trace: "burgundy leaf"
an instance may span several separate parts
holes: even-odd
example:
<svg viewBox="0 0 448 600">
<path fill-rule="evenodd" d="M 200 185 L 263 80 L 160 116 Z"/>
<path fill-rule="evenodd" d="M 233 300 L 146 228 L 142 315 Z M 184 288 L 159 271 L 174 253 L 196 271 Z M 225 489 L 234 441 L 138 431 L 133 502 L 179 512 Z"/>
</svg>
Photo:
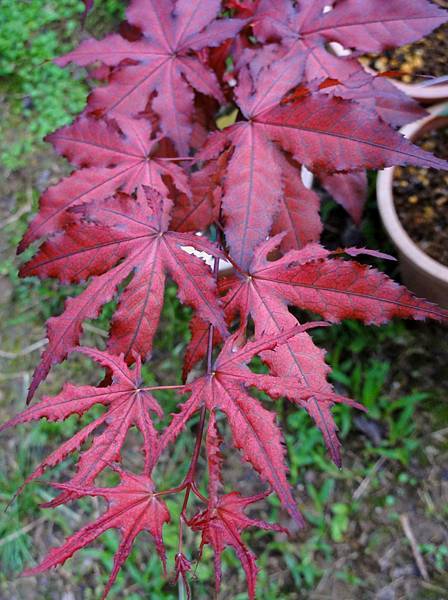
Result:
<svg viewBox="0 0 448 600">
<path fill-rule="evenodd" d="M 314 177 L 359 225 L 367 192 L 367 170 L 399 165 L 446 169 L 448 164 L 402 137 L 397 129 L 426 115 L 426 111 L 389 81 L 390 73 L 380 75 L 365 69 L 359 56 L 412 43 L 447 21 L 447 12 L 426 0 L 130 0 L 119 32 L 100 40 L 85 38 L 76 49 L 55 61 L 60 67 L 72 63 L 87 68 L 88 84 L 94 86 L 83 115 L 45 138 L 72 164 L 75 171 L 42 194 L 39 210 L 19 246 L 19 253 L 38 240 L 41 245 L 20 271 L 21 276 L 53 277 L 63 284 L 83 286 L 79 295 L 68 299 L 62 312 L 47 321 L 48 342 L 29 387 L 28 402 L 51 368 L 74 351 L 84 353 L 107 372 L 98 386 L 64 384 L 58 395 L 43 397 L 1 426 L 0 430 L 44 419 L 58 423 L 79 415 L 83 423 L 27 475 L 24 486 L 70 458 L 75 465 L 66 483 L 53 484 L 59 494 L 43 506 L 52 507 L 87 496 L 104 497 L 108 508 L 24 574 L 35 575 L 62 563 L 111 528 L 119 530 L 120 540 L 104 598 L 109 592 L 140 531 L 150 532 L 166 573 L 162 531 L 170 516 L 162 496 L 177 504 L 180 517 L 173 577 L 191 598 L 189 582 L 192 561 L 208 543 L 213 551 L 217 591 L 222 578 L 221 555 L 231 547 L 245 570 L 249 599 L 255 599 L 257 570 L 255 556 L 242 540 L 248 527 L 282 531 L 281 527 L 246 516 L 245 510 L 274 492 L 296 526 L 304 523 L 289 480 L 284 437 L 275 409 L 283 400 L 308 413 L 321 432 L 334 464 L 342 466 L 341 446 L 332 412 L 336 403 L 364 410 L 361 404 L 336 392 L 329 382 L 325 352 L 314 343 L 312 329 L 351 318 L 379 326 L 394 317 L 447 321 L 448 312 L 414 295 L 381 272 L 355 260 L 360 255 L 381 260 L 395 259 L 379 250 L 362 248 L 325 249 L 319 242 L 322 231 L 318 194 L 310 188 Z M 145 386 L 156 333 L 166 337 L 166 320 L 159 326 L 167 278 L 174 280 L 180 301 L 194 310 L 190 323 L 191 339 L 184 351 L 183 385 Z M 245 498 L 228 486 L 232 467 L 225 462 L 233 450 L 255 471 L 268 490 Z M 79 346 L 85 322 L 111 312 L 106 351 Z M 191 446 L 193 455 L 173 471 L 178 479 L 170 489 L 155 490 L 153 470 L 162 478 L 170 461 Z M 136 475 L 122 469 L 124 450 L 136 432 L 142 448 L 131 447 L 142 459 L 142 472 Z M 181 398 L 168 418 L 152 392 L 177 390 Z M 109 467 L 122 479 L 116 487 L 100 487 Z M 172 448 L 185 429 L 196 436 L 195 442 Z M 188 527 L 202 536 L 198 552 L 196 535 L 184 536 Z M 85 18 L 94 1 L 84 0 Z"/>
<path fill-rule="evenodd" d="M 56 466 L 75 451 L 79 451 L 83 443 L 93 436 L 92 445 L 78 456 L 76 473 L 68 483 L 74 488 L 89 486 L 93 484 L 98 474 L 115 461 L 120 461 L 120 453 L 130 428 L 134 426 L 138 428 L 144 441 L 142 449 L 145 457 L 145 473 L 151 472 L 159 453 L 158 435 L 150 416 L 151 411 L 159 417 L 163 417 L 163 412 L 156 400 L 147 390 L 141 389 L 141 365 L 139 361 L 132 372 L 121 357 L 115 356 L 89 348 L 79 348 L 78 350 L 112 371 L 113 383 L 108 387 L 74 386 L 66 383 L 61 393 L 54 397 L 46 397 L 1 426 L 0 431 L 16 425 L 45 418 L 50 421 L 62 421 L 75 414 L 80 416 L 89 411 L 93 406 L 102 404 L 108 410 L 84 427 L 74 436 L 45 458 L 26 480 L 24 485 L 41 476 L 47 468 Z M 60 496 L 47 505 L 56 506 L 74 496 L 66 488 Z"/>
<path fill-rule="evenodd" d="M 303 25 L 301 32 L 304 36 L 322 36 L 329 41 L 336 41 L 349 48 L 355 48 L 363 52 L 380 52 L 386 49 L 414 42 L 448 20 L 445 12 L 428 0 L 392 0 L 385 3 L 381 0 L 371 0 L 367 3 L 363 0 L 345 0 L 335 4 L 333 10 L 317 16 Z"/>
<path fill-rule="evenodd" d="M 155 138 L 151 139 L 152 129 L 149 123 L 142 119 L 120 119 L 120 126 L 114 121 L 105 119 L 99 120 L 86 117 L 81 117 L 71 125 L 61 128 L 46 138 L 60 154 L 64 155 L 70 162 L 80 169 L 44 193 L 40 202 L 40 211 L 31 224 L 19 247 L 20 251 L 24 250 L 32 241 L 52 233 L 73 220 L 69 211 L 73 207 L 94 200 L 100 200 L 109 196 L 117 190 L 131 194 L 137 189 L 141 195 L 142 185 L 151 186 L 164 195 L 168 194 L 170 182 L 179 192 L 190 195 L 188 176 L 174 159 L 156 155 L 161 139 Z"/>
<path fill-rule="evenodd" d="M 21 269 L 22 276 L 57 277 L 62 283 L 81 282 L 93 277 L 83 293 L 68 301 L 65 312 L 50 321 L 48 331 L 49 344 L 36 371 L 30 389 L 29 398 L 48 373 L 52 365 L 63 360 L 79 341 L 83 320 L 99 315 L 101 307 L 115 295 L 118 285 L 132 273 L 132 279 L 120 297 L 120 303 L 113 319 L 108 348 L 112 353 L 124 353 L 126 360 L 132 361 L 134 351 L 144 358 L 150 353 L 162 306 L 166 275 L 170 275 L 178 285 L 178 293 L 180 300 L 194 307 L 201 318 L 216 325 L 221 334 L 225 335 L 226 327 L 215 291 L 216 287 L 209 267 L 200 259 L 187 253 L 184 248 L 189 246 L 219 257 L 220 253 L 208 240 L 190 234 L 168 231 L 170 202 L 151 188 L 144 188 L 145 200 L 135 200 L 123 194 L 79 208 L 80 219 L 46 242 L 35 257 Z"/>
<path fill-rule="evenodd" d="M 108 507 L 106 511 L 92 523 L 86 525 L 73 535 L 66 539 L 62 546 L 52 549 L 41 563 L 35 567 L 25 570 L 23 575 L 30 576 L 38 574 L 63 563 L 80 549 L 89 545 L 102 534 L 111 529 L 118 529 L 120 533 L 120 543 L 114 559 L 114 565 L 101 599 L 106 598 L 120 570 L 130 553 L 136 537 L 143 531 L 148 531 L 154 539 L 157 551 L 164 565 L 166 561 L 162 537 L 162 529 L 164 524 L 170 522 L 170 516 L 165 504 L 157 498 L 152 480 L 146 476 L 132 474 L 115 467 L 120 474 L 121 482 L 118 486 L 113 488 L 79 487 L 63 484 L 52 484 L 57 488 L 77 496 L 103 497 L 107 501 Z"/>
<path fill-rule="evenodd" d="M 377 52 L 416 41 L 447 21 L 447 13 L 428 0 L 392 0 L 386 4 L 381 0 L 344 0 L 330 3 L 326 0 L 301 0 L 294 8 L 290 0 L 278 0 L 274 2 L 267 0 L 260 0 L 254 22 L 254 31 L 261 40 L 278 39 L 298 61 L 307 62 L 307 77 L 310 81 L 316 76 L 319 62 L 325 62 L 325 57 L 328 53 L 324 46 L 326 42 L 337 42 L 346 48 L 350 48 L 363 52 Z M 333 5 L 332 10 L 326 8 Z"/>
<path fill-rule="evenodd" d="M 226 546 L 232 547 L 245 570 L 247 581 L 249 600 L 255 600 L 256 579 L 258 570 L 256 564 L 254 555 L 247 547 L 242 539 L 241 534 L 246 528 L 251 527 L 274 531 L 285 531 L 282 527 L 259 520 L 249 518 L 243 513 L 246 507 L 265 498 L 267 494 L 261 494 L 257 496 L 243 497 L 237 492 L 223 495 L 206 510 L 195 515 L 189 523 L 194 531 L 200 531 L 202 535 L 201 544 L 201 553 L 204 545 L 208 544 L 212 546 L 214 554 L 216 589 L 219 593 L 221 577 L 221 556 Z"/>
<path fill-rule="evenodd" d="M 382 324 L 395 316 L 418 319 L 431 318 L 438 320 L 447 319 L 447 312 L 423 300 L 415 298 L 403 287 L 395 283 L 383 274 L 364 265 L 331 257 L 331 253 L 316 244 L 311 244 L 298 251 L 291 251 L 277 261 L 268 261 L 266 257 L 281 241 L 281 235 L 259 246 L 247 273 L 235 275 L 224 299 L 225 307 L 229 317 L 239 314 L 244 325 L 249 315 L 254 319 L 256 335 L 274 336 L 297 325 L 297 321 L 287 308 L 289 304 L 318 313 L 329 321 L 336 322 L 344 318 L 356 318 L 370 324 Z M 323 352 L 316 347 L 307 333 L 303 332 L 288 340 L 274 351 L 266 351 L 261 354 L 276 376 L 297 377 L 300 384 L 323 393 L 331 393 L 331 388 L 326 380 L 329 368 L 324 361 Z M 335 464 L 340 465 L 339 443 L 335 442 L 335 426 L 328 409 L 328 399 L 321 403 L 317 396 L 311 395 L 306 401 L 301 403 L 316 421 L 322 432 Z"/>
<path fill-rule="evenodd" d="M 175 415 L 168 429 L 161 438 L 161 448 L 164 448 L 176 438 L 183 428 L 187 419 L 205 402 L 208 411 L 213 412 L 219 410 L 225 414 L 230 426 L 234 446 L 240 450 L 244 459 L 251 464 L 261 477 L 269 483 L 278 495 L 284 507 L 299 525 L 303 525 L 303 519 L 298 511 L 286 478 L 287 470 L 284 459 L 284 449 L 281 433 L 275 421 L 275 415 L 263 407 L 260 401 L 248 394 L 247 387 L 253 386 L 263 390 L 274 398 L 286 396 L 298 404 L 306 404 L 309 399 L 316 398 L 327 404 L 335 401 L 353 403 L 349 400 L 318 388 L 314 389 L 304 384 L 295 377 L 258 375 L 251 372 L 246 365 L 256 354 L 282 347 L 287 340 L 303 333 L 307 329 L 321 325 L 320 323 L 311 323 L 304 326 L 297 326 L 285 332 L 263 337 L 240 348 L 240 331 L 228 338 L 214 365 L 212 374 L 201 377 L 187 387 L 191 390 L 191 397 L 183 406 L 181 412 Z M 212 467 L 210 488 L 216 492 L 217 476 L 216 467 Z M 216 458 L 216 450 L 211 451 Z"/>
<path fill-rule="evenodd" d="M 116 34 L 111 35 L 100 41 L 89 39 L 82 42 L 78 48 L 54 62 L 63 67 L 70 62 L 83 66 L 99 61 L 115 68 L 108 84 L 94 91 L 89 98 L 88 111 L 116 116 L 135 116 L 144 111 L 149 98 L 156 93 L 151 105 L 159 117 L 162 132 L 173 141 L 180 154 L 185 156 L 188 152 L 188 145 L 192 130 L 191 125 L 194 95 L 193 90 L 223 100 L 217 77 L 200 59 L 196 52 L 206 47 L 216 46 L 226 39 L 235 36 L 245 22 L 241 20 L 216 20 L 220 9 L 220 0 L 210 0 L 206 4 L 200 0 L 178 0 L 175 5 L 171 0 L 133 0 L 126 12 L 127 21 L 141 30 L 143 35 L 140 40 L 130 41 Z"/>
<path fill-rule="evenodd" d="M 332 43 L 336 42 L 347 48 L 363 52 L 377 52 L 417 40 L 447 20 L 446 13 L 427 0 L 396 0 L 384 5 L 384 1 L 346 0 L 336 3 L 325 0 L 301 0 L 294 8 L 290 0 L 260 0 L 253 22 L 254 31 L 259 39 L 281 42 L 272 60 L 287 56 L 295 61 L 296 68 L 305 70 L 305 81 L 311 83 L 317 80 L 333 79 L 341 82 L 334 90 L 330 89 L 328 93 L 339 95 L 344 98 L 356 100 L 367 108 L 373 109 L 386 121 L 395 126 L 400 126 L 424 116 L 424 112 L 416 102 L 406 96 L 388 81 L 365 72 L 356 58 L 336 55 Z M 333 4 L 333 10 L 328 10 Z"/>
<path fill-rule="evenodd" d="M 254 83 L 247 65 L 240 72 L 240 83 L 236 90 L 237 100 L 246 121 L 240 121 L 220 132 L 212 134 L 206 146 L 200 153 L 200 157 L 207 160 L 216 158 L 230 145 L 234 150 L 229 162 L 224 183 L 223 210 L 226 222 L 226 237 L 232 256 L 241 267 L 247 268 L 255 248 L 269 233 L 282 199 L 286 195 L 280 181 L 288 179 L 289 163 L 285 161 L 282 149 L 292 155 L 295 160 L 313 171 L 328 173 L 366 168 L 380 168 L 396 164 L 411 164 L 447 169 L 448 163 L 415 146 L 380 120 L 374 113 L 353 102 L 314 93 L 290 104 L 282 105 L 278 104 L 292 83 L 275 78 L 270 88 L 265 80 L 272 67 L 262 67 Z M 269 178 L 265 178 L 265 168 L 269 163 Z M 315 231 L 319 226 L 317 219 L 311 226 Z M 253 92 L 253 83 L 261 86 Z"/>
</svg>

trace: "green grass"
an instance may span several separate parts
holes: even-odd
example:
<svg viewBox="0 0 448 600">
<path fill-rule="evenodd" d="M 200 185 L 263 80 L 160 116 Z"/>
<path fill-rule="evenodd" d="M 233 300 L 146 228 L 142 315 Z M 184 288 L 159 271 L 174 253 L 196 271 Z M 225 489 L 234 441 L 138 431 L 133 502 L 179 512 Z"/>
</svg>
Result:
<svg viewBox="0 0 448 600">
<path fill-rule="evenodd" d="M 32 154 L 38 151 L 44 136 L 58 127 L 70 122 L 84 107 L 88 89 L 85 80 L 65 69 L 61 69 L 52 63 L 52 59 L 71 50 L 80 34 L 80 18 L 85 7 L 80 0 L 3 0 L 0 6 L 0 19 L 2 23 L 2 33 L 0 37 L 0 105 L 2 109 L 0 162 L 6 169 L 11 170 L 24 167 Z M 98 29 L 98 22 L 104 29 L 116 20 L 123 10 L 123 3 L 118 0 L 108 0 L 97 3 L 102 6 L 90 16 L 86 26 Z"/>
</svg>

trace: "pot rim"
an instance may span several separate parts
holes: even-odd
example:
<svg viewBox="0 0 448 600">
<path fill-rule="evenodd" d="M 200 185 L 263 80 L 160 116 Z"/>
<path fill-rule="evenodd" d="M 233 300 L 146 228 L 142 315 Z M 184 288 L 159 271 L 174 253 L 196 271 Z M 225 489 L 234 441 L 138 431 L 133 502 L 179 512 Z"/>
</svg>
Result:
<svg viewBox="0 0 448 600">
<path fill-rule="evenodd" d="M 416 99 L 425 100 L 442 100 L 448 97 L 448 84 L 425 85 L 421 83 L 405 83 L 389 77 L 390 82 L 403 92 Z"/>
<path fill-rule="evenodd" d="M 393 180 L 396 166 L 379 171 L 377 183 L 377 201 L 383 224 L 392 240 L 401 252 L 423 271 L 440 280 L 448 282 L 448 267 L 432 258 L 420 249 L 405 230 L 396 212 L 393 195 Z M 408 138 L 414 139 L 423 127 L 439 116 L 448 109 L 448 101 L 429 108 L 429 115 L 402 128 L 400 132 Z"/>
</svg>

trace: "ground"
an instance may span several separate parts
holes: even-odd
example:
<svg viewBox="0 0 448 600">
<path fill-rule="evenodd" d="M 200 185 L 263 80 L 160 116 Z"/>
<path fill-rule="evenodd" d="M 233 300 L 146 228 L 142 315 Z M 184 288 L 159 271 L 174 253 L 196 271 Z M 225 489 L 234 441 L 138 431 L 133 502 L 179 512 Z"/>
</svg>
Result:
<svg viewBox="0 0 448 600">
<path fill-rule="evenodd" d="M 370 409 L 366 417 L 341 407 L 336 411 L 344 446 L 342 471 L 328 461 L 320 435 L 306 415 L 283 404 L 278 405 L 279 420 L 286 433 L 292 485 L 310 526 L 288 538 L 282 534 L 248 532 L 245 538 L 259 558 L 258 598 L 352 600 L 448 599 L 448 430 L 447 379 L 448 339 L 445 328 L 436 324 L 394 322 L 380 329 L 349 322 L 316 334 L 316 342 L 329 350 L 327 359 L 333 369 L 333 380 L 338 389 L 364 403 Z M 22 118 L 16 103 L 8 99 L 12 89 L 27 89 L 29 71 L 16 81 L 10 73 L 0 73 L 0 101 L 8 117 L 2 124 L 3 137 L 0 203 L 0 417 L 2 422 L 23 408 L 30 377 L 45 343 L 44 320 L 60 311 L 66 296 L 78 290 L 62 290 L 52 282 L 20 281 L 16 270 L 21 262 L 14 249 L 35 208 L 39 192 L 69 171 L 63 160 L 56 159 L 50 147 L 39 143 L 40 130 L 66 122 L 87 86 L 81 81 L 73 104 L 61 102 L 58 123 L 43 121 L 39 112 L 31 107 Z M 100 597 L 118 540 L 113 534 L 102 537 L 90 550 L 85 550 L 56 571 L 29 580 L 17 577 L 23 567 L 34 564 L 52 545 L 101 513 L 102 502 L 84 501 L 49 511 L 37 506 L 53 494 L 45 481 L 31 485 L 0 516 L 0 599 L 11 600 L 92 600 Z M 3 453 L 0 462 L 0 500 L 5 507 L 30 470 L 77 427 L 75 419 L 63 423 L 22 426 L 1 435 Z M 170 287 L 153 361 L 145 369 L 145 379 L 161 383 L 175 383 L 188 335 L 188 312 L 177 303 L 174 287 Z M 141 536 L 110 597 L 137 600 L 146 597 L 171 599 L 182 595 L 164 578 L 149 539 Z M 381 229 L 372 192 L 361 230 L 356 229 L 338 206 L 324 198 L 327 243 L 353 242 L 392 252 Z M 57 393 L 65 378 L 85 383 L 96 383 L 101 373 L 87 361 L 75 358 L 55 369 L 41 393 Z M 246 599 L 244 577 L 233 553 L 225 553 L 221 598 Z M 192 441 L 185 434 L 171 456 L 166 456 L 159 474 L 167 485 L 178 483 L 185 470 L 184 457 Z M 211 556 L 206 551 L 193 580 L 194 599 L 213 598 Z M 253 491 L 259 484 L 235 455 L 227 456 L 226 477 L 235 481 L 242 492 Z M 63 3 L 45 2 L 46 7 L 67 13 L 56 13 L 55 21 L 65 19 L 71 36 L 77 36 L 81 3 L 69 0 Z M 108 310 L 87 329 L 86 342 L 101 344 L 108 327 Z M 257 508 L 257 515 L 292 525 L 274 500 Z M 166 538 L 171 566 L 176 542 L 176 525 L 169 526 Z M 132 466 L 139 441 L 132 437 L 125 451 L 125 460 Z M 69 459 L 50 479 L 63 480 L 72 467 Z M 173 409 L 177 398 L 167 393 L 162 398 L 168 411 Z M 185 541 L 194 560 L 198 540 L 192 536 Z M 113 22 L 118 3 L 108 2 L 105 13 Z M 24 43 L 24 54 L 19 61 L 27 58 L 29 51 Z M 94 14 L 91 26 L 103 18 Z M 11 139 L 20 145 L 12 152 Z M 11 29 L 16 17 L 9 14 Z M 55 86 L 52 78 L 46 93 Z M 390 273 L 399 278 L 395 266 Z"/>
</svg>

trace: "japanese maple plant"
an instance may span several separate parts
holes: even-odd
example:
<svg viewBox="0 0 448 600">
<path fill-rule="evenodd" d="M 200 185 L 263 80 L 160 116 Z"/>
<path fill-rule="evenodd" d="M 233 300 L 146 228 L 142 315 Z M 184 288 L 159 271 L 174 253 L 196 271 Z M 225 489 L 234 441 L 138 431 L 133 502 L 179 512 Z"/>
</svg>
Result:
<svg viewBox="0 0 448 600">
<path fill-rule="evenodd" d="M 56 277 L 62 284 L 81 283 L 85 290 L 67 301 L 63 313 L 47 321 L 48 343 L 29 388 L 28 403 L 52 368 L 74 352 L 82 353 L 105 369 L 105 377 L 97 387 L 66 384 L 58 395 L 39 399 L 1 428 L 42 419 L 60 421 L 103 404 L 104 410 L 42 461 L 28 477 L 26 484 L 72 455 L 76 457 L 75 475 L 63 483 L 52 483 L 58 494 L 44 506 L 52 507 L 84 497 L 104 497 L 108 510 L 50 551 L 39 565 L 24 571 L 32 576 L 62 563 L 110 528 L 119 530 L 120 541 L 104 596 L 108 594 L 140 531 L 149 531 L 166 571 L 163 528 L 170 519 L 166 497 L 176 498 L 181 508 L 178 551 L 170 568 L 187 588 L 192 559 L 200 558 L 204 544 L 213 547 L 217 589 L 220 584 L 222 551 L 231 546 L 245 570 L 249 598 L 255 598 L 257 568 L 254 555 L 241 539 L 249 526 L 283 532 L 283 527 L 249 517 L 245 509 L 272 493 L 277 495 L 288 519 L 300 526 L 305 524 L 288 481 L 284 442 L 274 408 L 250 390 L 258 390 L 274 401 L 283 398 L 309 413 L 321 433 L 333 461 L 341 467 L 340 444 L 332 414 L 334 403 L 363 407 L 336 392 L 328 380 L 329 368 L 309 331 L 348 318 L 379 326 L 393 317 L 445 320 L 448 313 L 411 293 L 356 256 L 390 258 L 367 248 L 325 249 L 320 243 L 319 196 L 302 182 L 304 166 L 359 223 L 366 190 L 366 170 L 395 165 L 417 165 L 445 170 L 448 164 L 411 143 L 399 134 L 396 128 L 425 114 L 422 108 L 385 78 L 365 71 L 357 57 L 415 41 L 446 21 L 447 13 L 428 0 L 130 0 L 121 32 L 101 40 L 86 39 L 76 49 L 55 61 L 61 68 L 71 63 L 88 68 L 101 83 L 91 93 L 82 116 L 46 138 L 74 167 L 72 174 L 42 194 L 39 210 L 20 244 L 19 253 L 38 241 L 42 243 L 33 258 L 21 267 L 21 276 Z M 144 386 L 141 376 L 142 363 L 151 364 L 151 351 L 158 328 L 167 277 L 176 283 L 179 300 L 192 308 L 191 339 L 186 350 L 183 373 L 168 386 Z M 257 472 L 265 491 L 251 497 L 240 494 L 237 481 L 223 481 L 222 434 L 226 429 L 241 458 Z M 180 435 L 194 435 L 192 454 L 175 488 L 164 487 L 161 455 L 172 450 Z M 118 299 L 105 350 L 80 345 L 84 321 L 98 317 L 105 303 Z M 143 439 L 141 473 L 124 468 L 120 456 L 130 429 L 136 427 Z M 165 413 L 155 396 L 163 388 L 175 389 L 181 402 L 164 429 L 158 425 Z M 118 472 L 120 484 L 101 488 L 97 478 L 106 469 Z M 185 547 L 185 528 L 198 532 L 198 548 Z M 248 363 L 260 356 L 266 370 L 255 373 Z M 338 53 L 336 43 L 351 52 Z M 300 323 L 293 308 L 302 309 Z"/>
</svg>

